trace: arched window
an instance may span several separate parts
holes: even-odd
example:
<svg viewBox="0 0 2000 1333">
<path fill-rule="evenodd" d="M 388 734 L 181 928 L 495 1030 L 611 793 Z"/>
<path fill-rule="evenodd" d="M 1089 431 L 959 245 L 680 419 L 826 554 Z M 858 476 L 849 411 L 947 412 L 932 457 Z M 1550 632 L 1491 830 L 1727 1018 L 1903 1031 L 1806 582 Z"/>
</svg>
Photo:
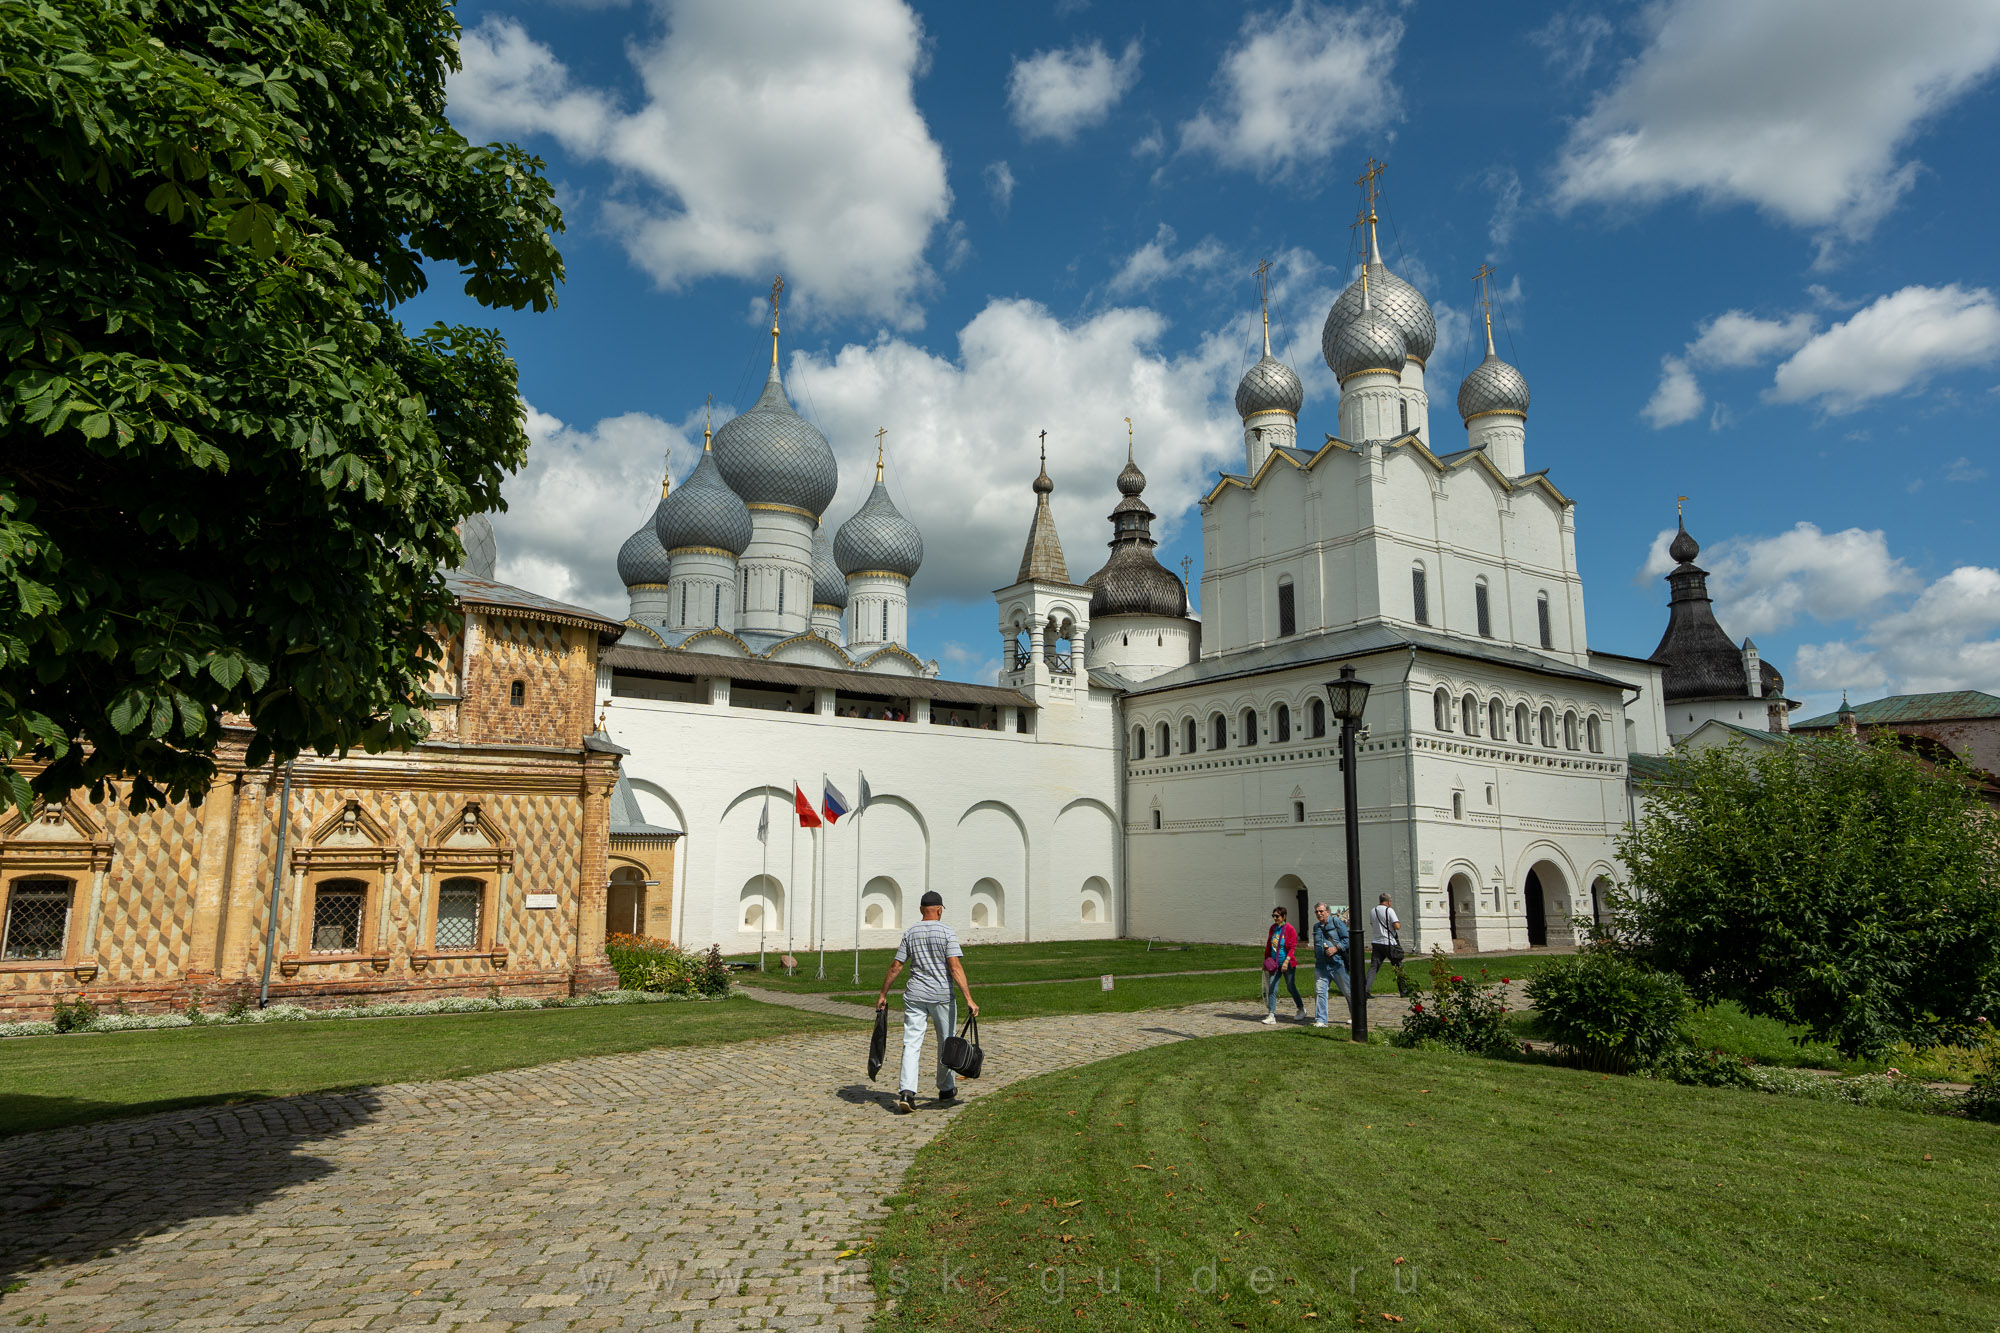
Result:
<svg viewBox="0 0 2000 1333">
<path fill-rule="evenodd" d="M 1464 820 L 1464 792 L 1454 791 L 1452 795 L 1452 816 L 1454 820 Z"/>
<path fill-rule="evenodd" d="M 1450 730 L 1452 704 L 1447 690 L 1440 686 L 1434 693 L 1434 728 L 1442 733 Z"/>
<path fill-rule="evenodd" d="M 1530 714 L 1527 704 L 1517 704 L 1515 709 L 1514 726 L 1514 738 L 1519 744 L 1530 744 L 1531 736 Z"/>
<path fill-rule="evenodd" d="M 1326 705 L 1324 700 L 1316 697 L 1312 701 L 1310 709 L 1310 738 L 1319 739 L 1326 737 Z"/>
<path fill-rule="evenodd" d="M 1169 725 L 1163 721 L 1157 725 L 1156 740 L 1156 751 L 1158 756 L 1165 757 L 1171 753 L 1171 734 Z"/>
<path fill-rule="evenodd" d="M 1426 625 L 1430 623 L 1428 611 L 1426 571 L 1420 563 L 1412 569 L 1413 617 L 1416 623 Z"/>
<path fill-rule="evenodd" d="M 1281 703 L 1275 707 L 1273 722 L 1274 743 L 1288 743 L 1291 738 L 1291 717 L 1288 705 Z"/>
<path fill-rule="evenodd" d="M 1226 717 L 1220 713 L 1214 713 L 1211 720 L 1211 750 L 1218 750 L 1226 749 L 1228 737 L 1228 726 Z"/>
<path fill-rule="evenodd" d="M 1468 691 L 1460 700 L 1460 723 L 1462 732 L 1469 737 L 1477 736 L 1479 731 L 1479 710 L 1478 703 L 1474 695 Z"/>
<path fill-rule="evenodd" d="M 1293 823 L 1305 823 L 1305 801 L 1296 799 L 1292 803 Z"/>
<path fill-rule="evenodd" d="M 1244 710 L 1240 718 L 1241 744 L 1245 746 L 1255 746 L 1259 741 L 1257 712 L 1253 708 Z"/>
<path fill-rule="evenodd" d="M 1135 726 L 1131 734 L 1130 753 L 1130 758 L 1136 760 L 1145 758 L 1145 729 L 1141 726 Z"/>
<path fill-rule="evenodd" d="M 1496 697 L 1488 702 L 1488 736 L 1496 741 L 1504 738 L 1505 709 L 1501 701 Z"/>
<path fill-rule="evenodd" d="M 1192 718 L 1187 718 L 1184 724 L 1184 736 L 1183 753 L 1191 754 L 1197 752 L 1197 722 Z"/>
<path fill-rule="evenodd" d="M 1490 606 L 1488 584 L 1481 578 L 1475 581 L 1475 611 L 1477 632 L 1480 637 L 1492 637 Z"/>
<path fill-rule="evenodd" d="M 1599 717 L 1594 713 L 1587 718 L 1586 731 L 1588 747 L 1592 753 L 1602 753 L 1602 731 Z"/>
<path fill-rule="evenodd" d="M 1278 632 L 1279 637 L 1291 636 L 1296 633 L 1296 615 L 1294 585 L 1289 577 L 1280 577 L 1277 588 Z"/>
<path fill-rule="evenodd" d="M 525 702 L 525 682 L 520 680 L 516 680 L 511 683 L 509 690 L 509 704 L 514 707 L 523 707 Z"/>
<path fill-rule="evenodd" d="M 1555 720 L 1552 708 L 1545 706 L 1541 711 L 1539 717 L 1539 736 L 1540 744 L 1545 748 L 1554 748 L 1555 744 L 1554 734 L 1555 726 Z"/>
<path fill-rule="evenodd" d="M 1156 831 L 1162 829 L 1162 813 L 1157 807 L 1151 811 L 1152 828 Z"/>
<path fill-rule="evenodd" d="M 1542 648 L 1549 649 L 1553 647 L 1552 626 L 1549 597 L 1546 591 L 1538 594 L 1537 605 L 1539 641 Z"/>
<path fill-rule="evenodd" d="M 1565 749 L 1574 750 L 1579 748 L 1578 739 L 1578 715 L 1571 709 L 1565 713 L 1562 721 L 1563 743 Z"/>
<path fill-rule="evenodd" d="M 1400 398 L 1399 402 L 1400 416 L 1400 433 L 1407 435 L 1410 429 L 1409 418 L 1409 402 L 1407 398 Z"/>
</svg>

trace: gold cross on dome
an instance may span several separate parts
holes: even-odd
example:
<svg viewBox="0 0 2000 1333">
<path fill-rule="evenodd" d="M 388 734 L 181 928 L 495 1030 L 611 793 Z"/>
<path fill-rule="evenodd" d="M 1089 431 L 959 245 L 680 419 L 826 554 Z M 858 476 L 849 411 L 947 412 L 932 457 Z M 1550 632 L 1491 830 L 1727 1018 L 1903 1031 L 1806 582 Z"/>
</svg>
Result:
<svg viewBox="0 0 2000 1333">
<path fill-rule="evenodd" d="M 1387 166 L 1370 156 L 1366 161 L 1365 170 L 1356 181 L 1364 190 L 1368 214 L 1373 215 L 1379 195 L 1379 179 Z"/>
<path fill-rule="evenodd" d="M 876 479 L 878 483 L 883 479 L 883 440 L 886 434 L 886 427 L 879 428 L 875 435 L 878 445 L 878 456 L 876 464 Z"/>
</svg>

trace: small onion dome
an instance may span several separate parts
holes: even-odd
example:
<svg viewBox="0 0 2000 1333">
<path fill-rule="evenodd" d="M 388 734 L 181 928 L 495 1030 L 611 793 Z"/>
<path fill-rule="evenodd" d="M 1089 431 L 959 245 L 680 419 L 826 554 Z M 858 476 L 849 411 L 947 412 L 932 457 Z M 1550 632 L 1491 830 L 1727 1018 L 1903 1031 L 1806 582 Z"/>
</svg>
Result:
<svg viewBox="0 0 2000 1333">
<path fill-rule="evenodd" d="M 1342 325 L 1325 348 L 1327 363 L 1340 383 L 1364 371 L 1383 371 L 1399 376 L 1408 359 L 1403 334 L 1388 318 L 1370 307 Z"/>
<path fill-rule="evenodd" d="M 1669 547 L 1669 556 L 1679 564 L 1691 564 L 1698 555 L 1700 549 L 1698 544 L 1685 529 L 1682 524 Z"/>
<path fill-rule="evenodd" d="M 816 518 L 827 510 L 837 490 L 838 472 L 835 456 L 822 433 L 792 408 L 774 363 L 762 393 L 752 408 L 730 419 L 717 430 L 712 447 L 724 481 L 746 504 L 780 505 L 806 511 Z"/>
<path fill-rule="evenodd" d="M 621 581 L 627 588 L 643 584 L 667 584 L 669 577 L 669 564 L 667 552 L 658 533 L 658 524 L 670 500 L 662 499 L 656 507 L 654 515 L 625 541 L 618 552 L 617 567 Z"/>
<path fill-rule="evenodd" d="M 659 545 L 667 551 L 696 547 L 718 549 L 740 557 L 752 540 L 752 523 L 744 501 L 722 477 L 718 452 L 705 452 L 692 474 L 659 504 L 654 523 Z"/>
<path fill-rule="evenodd" d="M 456 529 L 465 555 L 455 571 L 474 577 L 490 581 L 495 577 L 497 550 L 495 534 L 490 520 L 485 513 L 474 513 L 461 521 Z"/>
<path fill-rule="evenodd" d="M 1128 453 L 1128 461 L 1116 479 L 1117 488 L 1122 496 L 1133 497 L 1141 495 L 1146 487 L 1146 477 L 1137 466 L 1135 461 Z"/>
<path fill-rule="evenodd" d="M 1093 620 L 1120 615 L 1187 616 L 1186 592 L 1181 580 L 1157 561 L 1150 542 L 1134 542 L 1115 546 L 1105 566 L 1086 581 L 1091 590 L 1090 613 Z"/>
<path fill-rule="evenodd" d="M 1489 350 L 1484 360 L 1462 382 L 1457 398 L 1458 411 L 1463 420 L 1490 413 L 1506 413 L 1526 417 L 1530 399 L 1528 385 L 1518 370 Z"/>
<path fill-rule="evenodd" d="M 1403 335 L 1407 358 L 1425 363 L 1436 347 L 1437 333 L 1435 317 L 1427 301 L 1413 286 L 1391 273 L 1377 257 L 1367 265 L 1367 304 L 1390 320 Z M 1364 302 L 1361 280 L 1357 277 L 1334 303 L 1323 326 L 1322 348 L 1331 363 L 1336 336 L 1341 328 L 1350 323 L 1362 312 Z"/>
<path fill-rule="evenodd" d="M 841 573 L 849 575 L 865 571 L 885 571 L 913 578 L 923 560 L 923 542 L 919 530 L 894 506 L 883 482 L 878 479 L 864 505 L 837 530 L 833 545 L 834 559 Z"/>
<path fill-rule="evenodd" d="M 823 525 L 815 529 L 812 550 L 813 603 L 845 609 L 848 602 L 848 592 L 845 578 L 834 560 L 831 535 Z"/>
<path fill-rule="evenodd" d="M 1245 372 L 1236 390 L 1235 405 L 1240 417 L 1245 419 L 1263 412 L 1282 411 L 1296 418 L 1303 406 L 1303 386 L 1295 371 L 1274 357 L 1267 351 L 1262 358 Z"/>
</svg>

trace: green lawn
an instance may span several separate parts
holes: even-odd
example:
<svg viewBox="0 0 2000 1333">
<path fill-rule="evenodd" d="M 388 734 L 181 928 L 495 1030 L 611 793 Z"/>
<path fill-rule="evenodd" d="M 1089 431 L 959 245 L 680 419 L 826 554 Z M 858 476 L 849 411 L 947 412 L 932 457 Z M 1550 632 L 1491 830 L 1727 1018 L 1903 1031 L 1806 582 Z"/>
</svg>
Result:
<svg viewBox="0 0 2000 1333">
<path fill-rule="evenodd" d="M 976 1095 L 943 1136 L 921 1152 L 871 1257 L 878 1289 L 899 1296 L 884 1329 L 1109 1330 L 1377 1327 L 1420 1329 L 1786 1329 L 1996 1326 L 2000 1287 L 1990 1279 L 2000 1240 L 2000 1129 L 1985 1124 L 1381 1047 L 1295 1030 L 1170 1045 Z"/>
<path fill-rule="evenodd" d="M 1202 944 L 1151 944 L 1143 940 L 1100 940 L 971 945 L 965 948 L 965 964 L 973 983 L 1095 977 L 1108 973 L 1121 976 L 1260 966 L 1261 951 L 1253 946 Z M 800 966 L 796 975 L 787 977 L 779 963 L 782 947 L 766 952 L 766 971 L 741 978 L 751 984 L 784 991 L 815 992 L 854 990 L 854 951 L 829 951 L 825 959 L 826 981 L 818 981 L 819 954 L 795 951 Z M 861 986 L 878 987 L 895 951 L 891 948 L 861 950 Z M 757 954 L 735 955 L 730 961 L 756 963 Z"/>
<path fill-rule="evenodd" d="M 1160 977 L 1120 977 L 1110 992 L 1103 991 L 1099 979 L 1016 986 L 984 986 L 973 976 L 973 993 L 980 1005 L 983 1022 L 1064 1014 L 1124 1012 L 1226 1001 L 1249 1002 L 1259 1001 L 1262 973 L 1255 968 L 1231 973 Z M 875 1003 L 871 993 L 835 997 L 864 1011 Z M 1310 1011 L 1312 1000 L 1309 975 L 1301 971 L 1301 992 Z M 1283 999 L 1289 1013 L 1289 993 Z M 892 994 L 892 1005 L 901 1001 Z"/>
<path fill-rule="evenodd" d="M 368 1085 L 459 1077 L 590 1055 L 851 1028 L 834 1019 L 740 998 L 714 1003 L 665 1003 L 371 1019 L 339 1020 L 26 1038 L 0 1042 L 0 1135 L 170 1109 Z"/>
</svg>

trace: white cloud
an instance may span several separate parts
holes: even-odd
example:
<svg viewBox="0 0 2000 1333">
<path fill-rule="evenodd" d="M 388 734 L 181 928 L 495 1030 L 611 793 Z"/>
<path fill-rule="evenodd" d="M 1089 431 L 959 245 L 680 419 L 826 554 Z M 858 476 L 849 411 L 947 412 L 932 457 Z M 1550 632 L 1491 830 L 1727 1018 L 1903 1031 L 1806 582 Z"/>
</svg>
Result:
<svg viewBox="0 0 2000 1333">
<path fill-rule="evenodd" d="M 616 555 L 625 538 L 649 518 L 658 502 L 665 458 L 671 451 L 675 478 L 686 476 L 700 451 L 698 413 L 678 427 L 644 412 L 605 418 L 586 430 L 575 427 L 527 405 L 526 426 L 532 442 L 524 468 L 502 485 L 509 510 L 494 515 L 500 580 L 624 619 L 629 601 L 616 572 Z"/>
<path fill-rule="evenodd" d="M 1613 34 L 1613 26 L 1603 15 L 1590 11 L 1572 10 L 1555 14 L 1543 27 L 1528 34 L 1530 41 L 1543 48 L 1547 65 L 1559 69 L 1565 79 L 1580 78 L 1594 63 L 1598 45 Z"/>
<path fill-rule="evenodd" d="M 1066 48 L 1043 51 L 1014 62 L 1009 79 L 1008 108 L 1015 125 L 1026 139 L 1047 138 L 1067 143 L 1081 131 L 1103 123 L 1119 100 L 1137 83 L 1142 48 L 1134 38 L 1117 58 L 1109 55 L 1098 39 Z"/>
<path fill-rule="evenodd" d="M 1682 424 L 1698 416 L 1707 402 L 1696 378 L 1683 358 L 1667 356 L 1662 358 L 1661 378 L 1652 396 L 1642 410 L 1641 415 L 1656 429 Z"/>
<path fill-rule="evenodd" d="M 1842 640 L 1800 646 L 1795 674 L 1798 685 L 1807 689 L 1883 690 L 1895 693 L 1918 693 L 1972 688 L 1991 689 L 2000 672 L 2000 569 L 1963 565 L 1928 585 L 1908 608 L 1883 616 L 1864 627 L 1856 642 Z"/>
<path fill-rule="evenodd" d="M 1820 232 L 1823 244 L 1864 237 L 1913 182 L 1918 168 L 1903 152 L 1922 124 L 1969 90 L 2000 61 L 2000 7 L 1987 0 L 1929 0 L 1915 5 L 1884 5 L 1875 0 L 1671 0 L 1646 11 L 1649 42 L 1573 126 L 1556 167 L 1558 203 L 1649 204 L 1684 193 L 1712 202 L 1747 202 L 1792 225 Z"/>
<path fill-rule="evenodd" d="M 1495 195 L 1494 207 L 1489 220 L 1489 259 L 1496 258 L 1510 245 L 1522 211 L 1522 184 L 1517 171 L 1507 167 L 1492 167 L 1484 174 L 1484 182 Z"/>
<path fill-rule="evenodd" d="M 1004 160 L 998 160 L 991 163 L 984 169 L 983 177 L 997 212 L 1004 214 L 1008 211 L 1017 183 L 1016 178 L 1008 162 Z"/>
<path fill-rule="evenodd" d="M 1945 475 L 1947 482 L 1954 484 L 1967 484 L 1984 479 L 1988 474 L 1986 469 L 1974 464 L 1969 458 L 1962 456 L 1948 464 Z"/>
<path fill-rule="evenodd" d="M 1845 620 L 1868 614 L 1892 596 L 1913 591 L 1920 581 L 1904 562 L 1890 554 L 1883 531 L 1852 528 L 1828 534 L 1809 522 L 1800 522 L 1790 530 L 1768 537 L 1727 539 L 1705 549 L 1697 561 L 1711 572 L 1710 590 L 1716 601 L 1718 617 L 1737 639 L 1783 630 L 1803 615 L 1823 623 Z"/>
<path fill-rule="evenodd" d="M 1109 282 L 1108 289 L 1113 295 L 1127 295 L 1145 290 L 1167 279 L 1213 272 L 1227 263 L 1228 253 L 1220 243 L 1209 237 L 1176 255 L 1171 248 L 1176 238 L 1174 228 L 1162 222 L 1153 239 L 1133 252 Z"/>
<path fill-rule="evenodd" d="M 1851 412 L 1871 400 L 1920 387 L 1936 372 L 2000 360 L 2000 306 L 1990 289 L 1966 289 L 1954 284 L 1938 288 L 1911 286 L 1881 298 L 1807 342 L 1777 369 L 1767 400 L 1782 403 L 1816 401 L 1826 412 Z"/>
<path fill-rule="evenodd" d="M 948 679 L 981 683 L 997 683 L 1002 664 L 997 654 L 985 652 L 956 641 L 947 641 L 942 647 L 940 654 L 944 674 Z"/>
<path fill-rule="evenodd" d="M 1731 310 L 1703 324 L 1697 339 L 1688 346 L 1689 360 L 1705 366 L 1737 368 L 1759 364 L 1775 356 L 1794 351 L 1810 338 L 1816 326 L 1816 319 L 1808 312 L 1801 312 L 1781 321 L 1757 317 L 1740 310 Z"/>
<path fill-rule="evenodd" d="M 1391 77 L 1404 27 L 1400 20 L 1377 9 L 1342 11 L 1304 0 L 1297 0 L 1283 13 L 1252 13 L 1245 18 L 1236 43 L 1223 55 L 1208 103 L 1180 128 L 1183 149 L 1211 154 L 1224 166 L 1254 171 L 1261 178 L 1305 177 L 1315 173 L 1335 150 L 1350 139 L 1379 130 L 1401 118 L 1400 94 Z"/>
<path fill-rule="evenodd" d="M 628 48 L 642 87 L 641 105 L 628 110 L 612 92 L 577 84 L 561 61 L 513 19 L 490 17 L 461 38 L 463 69 L 448 81 L 450 114 L 473 138 L 549 135 L 575 158 L 606 162 L 621 176 L 603 215 L 637 263 L 669 288 L 711 275 L 758 277 L 782 269 L 804 309 L 869 313 L 909 327 L 921 321 L 915 300 L 934 280 L 924 254 L 951 207 L 944 157 L 912 99 L 923 58 L 921 25 L 901 0 L 775 0 L 754 6 L 662 0 L 665 32 Z"/>
<path fill-rule="evenodd" d="M 1125 416 L 1136 422 L 1138 461 L 1149 477 L 1147 500 L 1163 518 L 1154 529 L 1161 536 L 1205 488 L 1212 467 L 1239 451 L 1240 427 L 1229 404 L 1253 314 L 1201 339 L 1193 352 L 1170 356 L 1158 348 L 1168 322 L 1154 310 L 1124 306 L 1068 323 L 1031 300 L 992 299 L 959 333 L 956 356 L 942 356 L 893 336 L 846 346 L 829 356 L 794 353 L 788 379 L 796 395 L 807 394 L 841 463 L 842 486 L 826 520 L 836 526 L 852 514 L 873 482 L 873 432 L 887 425 L 888 485 L 895 501 L 927 535 L 926 561 L 912 594 L 920 599 L 981 599 L 1013 579 L 1032 515 L 1038 432 L 1047 428 L 1057 516 L 1073 578 L 1083 579 L 1102 565 L 1116 475 L 1125 460 Z"/>
</svg>

